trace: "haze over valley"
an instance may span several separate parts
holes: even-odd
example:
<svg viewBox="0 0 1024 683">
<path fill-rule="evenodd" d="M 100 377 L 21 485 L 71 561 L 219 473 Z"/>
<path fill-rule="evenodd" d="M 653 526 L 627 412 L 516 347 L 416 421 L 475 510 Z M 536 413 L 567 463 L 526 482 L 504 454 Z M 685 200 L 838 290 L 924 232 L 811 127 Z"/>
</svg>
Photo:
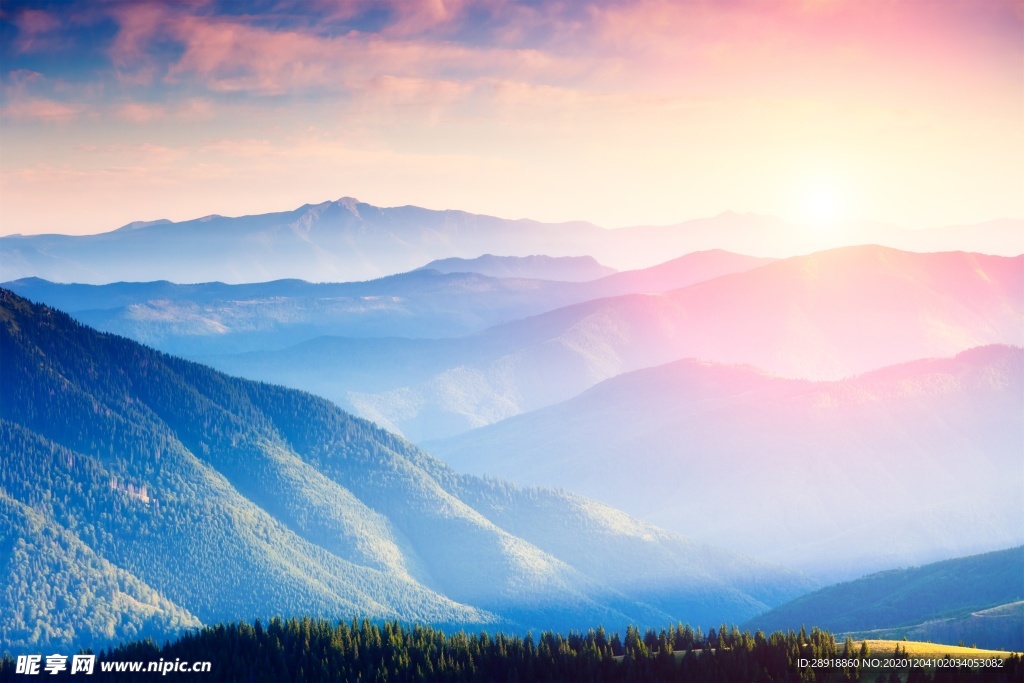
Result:
<svg viewBox="0 0 1024 683">
<path fill-rule="evenodd" d="M 1024 543 L 1024 513 L 1021 509 L 1022 481 L 1003 475 L 1018 468 L 1024 442 L 1018 419 L 1024 410 L 1024 348 L 990 345 L 963 352 L 952 358 L 912 362 L 837 381 L 811 382 L 771 376 L 753 368 L 687 360 L 622 374 L 568 400 L 447 439 L 425 443 L 425 447 L 460 470 L 580 491 L 670 529 L 794 566 L 820 576 L 849 579 L 871 570 L 910 565 Z"/>
</svg>

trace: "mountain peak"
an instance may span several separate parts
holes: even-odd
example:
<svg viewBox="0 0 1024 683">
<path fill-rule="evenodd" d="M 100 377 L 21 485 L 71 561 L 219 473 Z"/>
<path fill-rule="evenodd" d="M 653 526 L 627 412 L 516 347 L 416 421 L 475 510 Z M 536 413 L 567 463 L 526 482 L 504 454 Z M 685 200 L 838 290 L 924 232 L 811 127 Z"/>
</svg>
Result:
<svg viewBox="0 0 1024 683">
<path fill-rule="evenodd" d="M 357 206 L 361 203 L 358 199 L 349 196 L 345 196 L 336 201 L 335 204 L 345 208 L 357 217 L 360 217 Z"/>
<path fill-rule="evenodd" d="M 131 231 L 153 226 L 170 224 L 172 221 L 165 219 L 156 219 L 158 220 L 146 221 L 134 221 L 114 230 L 117 231 Z"/>
</svg>

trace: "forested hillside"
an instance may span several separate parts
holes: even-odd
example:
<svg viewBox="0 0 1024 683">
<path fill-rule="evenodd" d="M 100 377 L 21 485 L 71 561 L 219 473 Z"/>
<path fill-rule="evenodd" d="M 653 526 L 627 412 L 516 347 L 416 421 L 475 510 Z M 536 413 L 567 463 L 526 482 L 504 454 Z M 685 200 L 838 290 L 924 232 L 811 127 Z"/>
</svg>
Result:
<svg viewBox="0 0 1024 683">
<path fill-rule="evenodd" d="M 831 631 L 863 634 L 867 637 L 908 636 L 944 642 L 964 640 L 979 647 L 1017 649 L 1024 647 L 1024 612 L 1020 609 L 1024 596 L 1024 550 L 1023 546 L 1000 551 L 953 559 L 912 568 L 889 570 L 824 588 L 796 599 L 748 622 L 747 627 L 769 630 L 793 628 L 805 623 L 813 623 Z"/>
<path fill-rule="evenodd" d="M 149 633 L 169 633 L 195 623 L 295 614 L 411 620 L 438 624 L 527 628 L 568 628 L 590 623 L 653 624 L 677 619 L 700 623 L 745 619 L 812 587 L 808 581 L 788 571 L 686 541 L 587 499 L 459 476 L 408 443 L 309 394 L 234 378 L 79 325 L 63 314 L 0 290 L 0 492 L 4 505 L 3 544 L 15 550 L 0 557 L 0 575 L 8 586 L 0 610 L 4 644 L 12 648 L 91 644 Z M 92 610 L 70 586 L 92 586 L 113 607 L 109 614 Z M 559 536 L 590 541 L 562 545 Z"/>
</svg>

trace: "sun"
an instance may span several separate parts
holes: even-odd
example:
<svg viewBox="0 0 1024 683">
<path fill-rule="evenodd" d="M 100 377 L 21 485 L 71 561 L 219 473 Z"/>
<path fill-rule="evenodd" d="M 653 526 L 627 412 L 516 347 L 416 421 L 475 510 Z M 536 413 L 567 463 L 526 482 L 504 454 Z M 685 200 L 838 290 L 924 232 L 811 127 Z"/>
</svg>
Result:
<svg viewBox="0 0 1024 683">
<path fill-rule="evenodd" d="M 800 222 L 811 227 L 824 228 L 830 228 L 848 219 L 848 203 L 847 196 L 842 187 L 834 181 L 826 179 L 818 179 L 804 186 L 799 199 L 799 210 Z"/>
</svg>

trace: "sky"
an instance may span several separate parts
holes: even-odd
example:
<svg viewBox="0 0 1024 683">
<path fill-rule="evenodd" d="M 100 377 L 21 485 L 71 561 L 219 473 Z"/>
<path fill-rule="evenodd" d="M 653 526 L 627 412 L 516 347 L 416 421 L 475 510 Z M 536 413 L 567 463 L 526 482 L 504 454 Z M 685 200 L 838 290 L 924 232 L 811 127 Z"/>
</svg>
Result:
<svg viewBox="0 0 1024 683">
<path fill-rule="evenodd" d="M 549 221 L 588 220 L 607 227 L 671 223 L 733 211 L 773 215 L 798 223 L 826 226 L 848 220 L 874 220 L 916 229 L 1024 217 L 1024 0 L 562 0 L 185 0 L 168 3 L 112 0 L 0 2 L 0 233 L 100 233 L 133 221 L 265 213 L 350 196 L 380 206 L 412 205 Z"/>
</svg>

